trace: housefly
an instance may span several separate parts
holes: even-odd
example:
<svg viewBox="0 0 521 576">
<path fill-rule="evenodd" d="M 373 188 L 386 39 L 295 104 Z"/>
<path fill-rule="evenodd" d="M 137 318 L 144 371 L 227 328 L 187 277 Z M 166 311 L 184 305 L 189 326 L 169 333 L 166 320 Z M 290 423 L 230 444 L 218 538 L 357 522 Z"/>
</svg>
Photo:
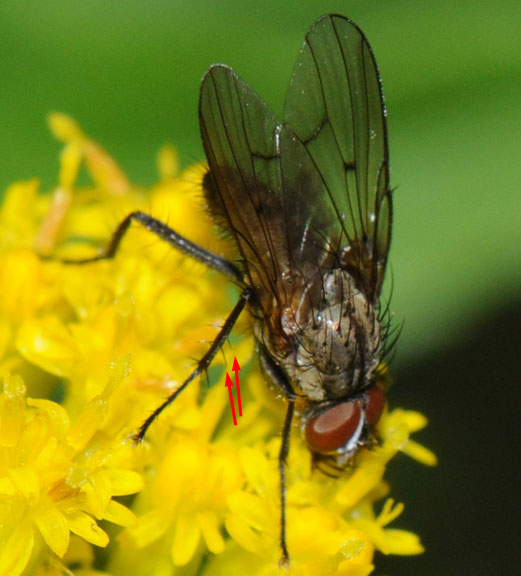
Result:
<svg viewBox="0 0 521 576">
<path fill-rule="evenodd" d="M 362 31 L 351 21 L 339 15 L 327 15 L 314 22 L 304 40 L 288 87 L 282 119 L 228 66 L 214 64 L 203 77 L 200 94 L 199 115 L 202 140 L 208 163 L 202 186 L 211 215 L 233 238 L 242 258 L 237 265 L 194 244 L 158 220 L 142 212 L 132 212 L 120 224 L 104 252 L 83 262 L 113 257 L 130 224 L 136 221 L 186 254 L 227 275 L 242 289 L 238 300 L 209 349 L 183 384 L 145 421 L 136 436 L 141 440 L 152 422 L 199 374 L 204 373 L 229 335 L 244 307 L 251 311 L 262 371 L 284 396 L 287 404 L 279 456 L 281 512 L 280 543 L 284 562 L 288 562 L 285 509 L 285 461 L 289 451 L 290 433 L 295 410 L 299 413 L 303 431 L 315 465 L 324 470 L 343 470 L 357 450 L 374 439 L 374 429 L 384 407 L 385 370 L 381 368 L 390 326 L 378 301 L 390 246 L 392 205 L 389 178 L 386 114 L 380 77 L 373 53 Z"/>
</svg>

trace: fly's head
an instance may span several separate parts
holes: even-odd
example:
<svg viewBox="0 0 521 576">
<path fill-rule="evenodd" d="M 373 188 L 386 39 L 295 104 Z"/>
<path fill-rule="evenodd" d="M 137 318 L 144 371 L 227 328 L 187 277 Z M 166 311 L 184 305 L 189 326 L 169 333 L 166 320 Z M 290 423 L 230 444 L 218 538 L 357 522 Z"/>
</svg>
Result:
<svg viewBox="0 0 521 576">
<path fill-rule="evenodd" d="M 375 430 L 386 405 L 385 395 L 380 383 L 376 383 L 358 395 L 345 400 L 310 408 L 302 424 L 307 444 L 313 456 L 313 464 L 326 473 L 336 475 L 338 471 L 343 470 L 360 448 L 374 442 L 376 437 Z"/>
</svg>

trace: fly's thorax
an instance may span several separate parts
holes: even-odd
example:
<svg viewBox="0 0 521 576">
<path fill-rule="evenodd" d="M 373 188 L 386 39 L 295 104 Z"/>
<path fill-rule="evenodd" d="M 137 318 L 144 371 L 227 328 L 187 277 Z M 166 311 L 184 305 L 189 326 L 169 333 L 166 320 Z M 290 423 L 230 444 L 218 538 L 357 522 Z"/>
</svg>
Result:
<svg viewBox="0 0 521 576">
<path fill-rule="evenodd" d="M 307 287 L 311 297 L 299 299 L 299 306 L 282 310 L 281 324 L 287 338 L 292 340 L 291 353 L 277 359 L 293 384 L 302 391 L 305 396 L 314 401 L 334 400 L 346 397 L 369 386 L 374 380 L 381 354 L 380 324 L 375 306 L 357 286 L 353 277 L 346 270 L 334 269 L 323 274 L 319 288 L 320 297 L 316 298 L 317 286 Z M 272 349 L 277 357 L 277 351 Z"/>
</svg>

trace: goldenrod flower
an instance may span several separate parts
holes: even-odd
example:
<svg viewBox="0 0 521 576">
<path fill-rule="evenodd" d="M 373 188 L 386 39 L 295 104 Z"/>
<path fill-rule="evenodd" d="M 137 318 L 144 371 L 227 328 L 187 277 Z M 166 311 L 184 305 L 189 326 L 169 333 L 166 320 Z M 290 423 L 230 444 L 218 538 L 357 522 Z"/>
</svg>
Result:
<svg viewBox="0 0 521 576">
<path fill-rule="evenodd" d="M 150 212 L 190 239 L 212 251 L 230 256 L 229 245 L 215 234 L 198 190 L 204 167 L 197 167 L 179 175 L 174 151 L 166 147 L 159 155 L 160 182 L 149 191 L 134 187 L 113 159 L 67 116 L 55 114 L 50 117 L 51 130 L 64 142 L 58 186 L 50 195 L 41 195 L 36 180 L 11 185 L 0 212 L 0 376 L 4 385 L 0 405 L 0 574 L 61 574 L 68 567 L 78 574 L 143 574 L 269 575 L 279 573 L 279 482 L 277 462 L 284 405 L 268 387 L 257 369 L 247 313 L 239 322 L 229 347 L 213 362 L 208 381 L 194 382 L 153 425 L 143 444 L 135 446 L 130 438 L 149 413 L 189 375 L 194 361 L 203 355 L 233 303 L 229 282 L 187 258 L 136 226 L 126 237 L 116 259 L 81 266 L 41 260 L 37 253 L 65 258 L 84 258 L 96 254 L 123 216 L 137 209 Z M 436 463 L 432 453 L 408 438 L 427 423 L 423 415 L 395 409 L 384 415 L 379 426 L 380 444 L 357 455 L 356 465 L 337 480 L 310 470 L 310 456 L 297 426 L 293 431 L 288 462 L 287 525 L 292 575 L 340 574 L 362 576 L 372 572 L 373 553 L 414 554 L 423 551 L 418 537 L 410 532 L 388 527 L 404 507 L 390 499 L 383 476 L 387 462 L 400 450 L 428 465 Z M 224 376 L 236 355 L 241 364 L 243 417 L 233 426 Z M 76 181 L 83 164 L 92 182 L 83 188 Z"/>
<path fill-rule="evenodd" d="M 124 358 L 117 361 L 103 391 L 86 404 L 73 423 L 63 407 L 47 399 L 26 399 L 26 386 L 19 376 L 3 375 L 3 393 L 0 399 L 0 455 L 1 463 L 0 492 L 1 498 L 0 517 L 2 548 L 0 559 L 0 574 L 20 574 L 32 559 L 32 564 L 54 564 L 54 556 L 63 558 L 69 547 L 71 532 L 95 546 L 105 547 L 109 541 L 108 535 L 98 524 L 97 520 L 105 519 L 123 526 L 134 524 L 135 514 L 112 497 L 134 493 L 142 488 L 141 476 L 127 466 L 122 467 L 123 462 L 128 459 L 128 442 L 101 432 L 112 393 L 126 375 L 129 360 Z"/>
</svg>

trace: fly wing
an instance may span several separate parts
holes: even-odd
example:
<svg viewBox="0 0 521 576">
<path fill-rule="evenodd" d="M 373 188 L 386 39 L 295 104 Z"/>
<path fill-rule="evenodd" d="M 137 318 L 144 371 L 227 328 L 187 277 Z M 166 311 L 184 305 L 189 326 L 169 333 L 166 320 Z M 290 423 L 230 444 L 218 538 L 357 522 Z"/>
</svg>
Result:
<svg viewBox="0 0 521 576">
<path fill-rule="evenodd" d="M 289 267 L 289 259 L 281 195 L 280 161 L 278 145 L 280 126 L 274 113 L 258 95 L 228 67 L 215 64 L 204 76 L 201 87 L 199 112 L 202 140 L 209 166 L 209 172 L 204 182 L 205 191 L 211 212 L 234 237 L 242 255 L 249 282 L 254 286 L 264 312 L 267 316 L 271 314 L 274 301 L 280 301 L 278 281 Z"/>
<path fill-rule="evenodd" d="M 320 246 L 333 264 L 349 270 L 360 279 L 371 298 L 376 299 L 379 293 L 385 269 L 390 241 L 392 204 L 389 183 L 386 114 L 379 72 L 371 49 L 364 35 L 357 26 L 342 16 L 330 15 L 318 20 L 307 34 L 293 73 L 285 103 L 282 132 L 288 132 L 281 140 L 280 154 L 285 206 L 290 213 L 298 210 L 303 201 L 307 206 L 308 232 L 300 247 L 301 261 L 321 261 L 316 248 Z M 307 185 L 298 195 L 290 192 L 296 181 L 317 183 L 312 187 Z"/>
</svg>

